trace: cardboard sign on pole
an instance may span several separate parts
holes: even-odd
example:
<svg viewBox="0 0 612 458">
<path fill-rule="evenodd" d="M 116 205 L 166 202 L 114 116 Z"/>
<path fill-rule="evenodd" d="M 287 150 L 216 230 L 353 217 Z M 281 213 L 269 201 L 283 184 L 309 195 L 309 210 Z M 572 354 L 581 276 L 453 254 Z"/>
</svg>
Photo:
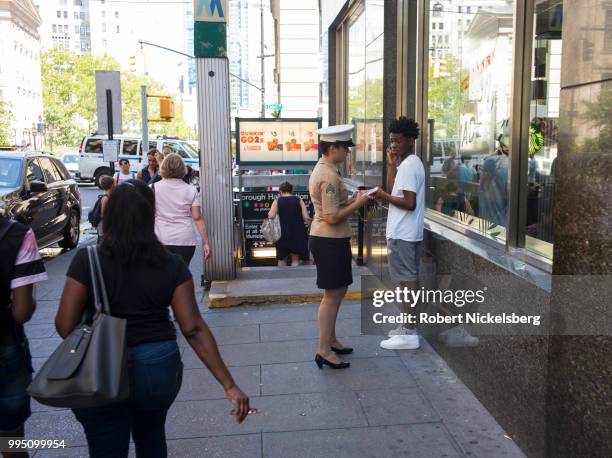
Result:
<svg viewBox="0 0 612 458">
<path fill-rule="evenodd" d="M 112 98 L 112 130 L 113 134 L 122 134 L 122 114 L 121 95 L 120 72 L 116 71 L 96 71 L 96 100 L 98 127 L 97 131 L 101 134 L 108 134 L 107 108 L 106 91 L 110 89 Z"/>
</svg>

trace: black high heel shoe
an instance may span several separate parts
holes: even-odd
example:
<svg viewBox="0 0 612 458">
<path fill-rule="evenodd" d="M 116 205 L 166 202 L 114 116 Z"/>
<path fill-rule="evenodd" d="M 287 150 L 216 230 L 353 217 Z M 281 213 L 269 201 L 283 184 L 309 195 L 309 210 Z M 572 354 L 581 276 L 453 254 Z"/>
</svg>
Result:
<svg viewBox="0 0 612 458">
<path fill-rule="evenodd" d="M 350 366 L 350 362 L 348 362 L 334 363 L 324 358 L 320 355 L 316 353 L 315 362 L 319 368 L 320 369 L 322 369 L 323 365 L 326 365 L 334 369 L 342 369 L 347 368 Z"/>
<path fill-rule="evenodd" d="M 336 348 L 332 346 L 331 349 L 333 352 L 339 355 L 346 355 L 351 354 L 353 353 L 353 349 L 354 348 L 346 347 L 342 349 Z"/>
</svg>

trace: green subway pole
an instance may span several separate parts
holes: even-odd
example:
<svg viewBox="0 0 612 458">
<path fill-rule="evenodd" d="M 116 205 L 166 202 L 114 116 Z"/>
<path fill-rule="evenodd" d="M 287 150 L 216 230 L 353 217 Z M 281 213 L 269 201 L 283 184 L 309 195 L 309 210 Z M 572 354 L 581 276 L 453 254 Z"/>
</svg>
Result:
<svg viewBox="0 0 612 458">
<path fill-rule="evenodd" d="M 194 55 L 196 59 L 198 106 L 198 124 L 201 168 L 200 172 L 202 203 L 202 210 L 207 224 L 212 255 L 204 264 L 204 278 L 206 282 L 229 280 L 236 278 L 236 252 L 234 240 L 233 199 L 231 148 L 229 62 L 227 56 L 227 28 L 228 0 L 194 0 Z"/>
</svg>

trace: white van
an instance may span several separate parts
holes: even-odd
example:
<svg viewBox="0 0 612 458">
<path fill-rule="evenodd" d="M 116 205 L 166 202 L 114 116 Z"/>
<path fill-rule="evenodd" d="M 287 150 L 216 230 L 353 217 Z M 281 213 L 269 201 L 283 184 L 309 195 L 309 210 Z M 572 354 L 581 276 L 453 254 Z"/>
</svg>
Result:
<svg viewBox="0 0 612 458">
<path fill-rule="evenodd" d="M 102 142 L 108 138 L 104 135 L 91 135 L 83 138 L 79 148 L 79 169 L 77 178 L 82 182 L 93 181 L 98 187 L 100 178 L 105 175 L 113 175 L 119 171 L 117 162 L 115 166 L 115 171 L 111 171 L 109 162 L 103 162 L 102 147 Z M 177 138 L 163 137 L 149 139 L 150 148 L 156 148 L 161 151 L 167 145 L 183 158 L 184 162 L 194 170 L 192 184 L 199 186 L 199 152 L 188 142 Z M 146 153 L 143 158 L 142 152 L 141 137 L 117 135 L 113 138 L 120 141 L 119 159 L 129 159 L 133 176 L 146 165 Z"/>
</svg>

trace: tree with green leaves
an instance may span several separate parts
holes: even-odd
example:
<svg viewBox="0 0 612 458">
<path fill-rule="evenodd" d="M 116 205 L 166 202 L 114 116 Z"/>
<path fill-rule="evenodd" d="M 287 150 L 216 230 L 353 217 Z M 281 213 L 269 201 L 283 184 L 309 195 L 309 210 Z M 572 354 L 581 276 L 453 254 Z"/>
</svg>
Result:
<svg viewBox="0 0 612 458">
<path fill-rule="evenodd" d="M 428 117 L 435 120 L 435 128 L 437 132 L 445 131 L 445 138 L 454 138 L 460 136 L 460 122 L 462 110 L 467 102 L 467 88 L 464 82 L 467 76 L 461 68 L 459 61 L 454 56 L 450 55 L 444 59 L 445 71 L 438 75 L 434 75 L 434 64 L 430 65 L 429 78 L 428 103 Z"/>
<path fill-rule="evenodd" d="M 378 119 L 383 117 L 383 79 L 379 78 L 377 79 L 368 79 L 362 84 L 349 90 L 348 110 L 349 122 L 354 118 L 359 119 Z"/>
<path fill-rule="evenodd" d="M 47 141 L 51 148 L 55 145 L 73 146 L 78 144 L 83 136 L 96 130 L 97 120 L 95 70 L 117 71 L 121 68 L 116 60 L 108 56 L 77 55 L 62 47 L 56 47 L 42 53 L 41 66 L 43 89 L 44 116 L 48 137 Z M 149 93 L 162 94 L 166 93 L 164 86 L 144 76 L 124 71 L 121 75 L 122 109 L 123 127 L 125 132 L 140 135 L 141 127 L 141 85 L 147 86 Z M 175 120 L 164 123 L 150 123 L 149 130 L 152 135 L 176 135 L 191 139 L 195 138 L 195 132 L 187 126 L 184 120 L 181 103 L 177 103 Z M 150 100 L 150 118 L 154 119 L 159 112 L 158 106 Z"/>
<path fill-rule="evenodd" d="M 597 97 L 592 101 L 584 101 L 585 109 L 580 117 L 592 128 L 591 132 L 596 132 L 596 135 L 590 138 L 586 138 L 578 147 L 578 151 L 583 152 L 602 152 L 608 150 L 612 141 L 612 88 L 608 86 L 604 86 Z M 566 130 L 571 131 L 576 130 L 575 126 L 568 126 Z M 590 130 L 582 128 L 582 136 Z"/>
<path fill-rule="evenodd" d="M 13 144 L 13 138 L 11 128 L 11 124 L 13 120 L 12 108 L 10 103 L 2 100 L 0 100 L 0 146 L 8 146 Z"/>
</svg>

